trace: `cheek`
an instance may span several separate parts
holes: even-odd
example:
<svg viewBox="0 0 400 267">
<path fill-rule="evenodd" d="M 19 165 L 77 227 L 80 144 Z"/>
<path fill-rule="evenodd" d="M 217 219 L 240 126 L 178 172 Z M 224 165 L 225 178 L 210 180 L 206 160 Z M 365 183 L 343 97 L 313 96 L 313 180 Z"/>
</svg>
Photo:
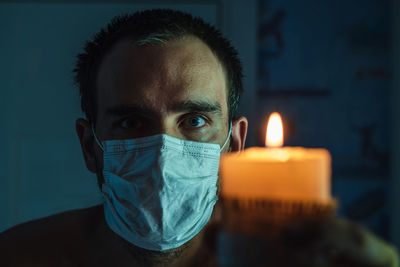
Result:
<svg viewBox="0 0 400 267">
<path fill-rule="evenodd" d="M 219 143 L 219 137 L 218 132 L 220 131 L 217 131 L 219 130 L 215 131 L 210 135 L 209 140 L 208 142 L 217 143 Z"/>
<path fill-rule="evenodd" d="M 204 142 L 213 143 L 217 143 L 221 146 L 223 145 L 227 137 L 227 134 L 223 129 L 219 128 L 215 128 L 211 134 L 207 137 L 207 140 L 202 141 Z M 221 134 L 222 133 L 224 134 Z"/>
</svg>

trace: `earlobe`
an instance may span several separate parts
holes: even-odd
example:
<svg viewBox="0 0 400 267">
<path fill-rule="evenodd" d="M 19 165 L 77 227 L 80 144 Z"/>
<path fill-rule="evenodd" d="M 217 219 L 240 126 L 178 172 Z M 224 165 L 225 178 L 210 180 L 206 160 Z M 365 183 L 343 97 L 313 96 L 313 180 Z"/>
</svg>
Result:
<svg viewBox="0 0 400 267">
<path fill-rule="evenodd" d="M 95 152 L 93 144 L 94 140 L 90 124 L 87 120 L 81 118 L 76 120 L 76 130 L 80 143 L 85 162 L 87 167 L 90 172 L 96 173 L 96 165 Z"/>
<path fill-rule="evenodd" d="M 244 149 L 248 126 L 248 121 L 246 117 L 241 116 L 232 122 L 232 143 L 231 145 L 232 151 L 239 151 Z"/>
</svg>

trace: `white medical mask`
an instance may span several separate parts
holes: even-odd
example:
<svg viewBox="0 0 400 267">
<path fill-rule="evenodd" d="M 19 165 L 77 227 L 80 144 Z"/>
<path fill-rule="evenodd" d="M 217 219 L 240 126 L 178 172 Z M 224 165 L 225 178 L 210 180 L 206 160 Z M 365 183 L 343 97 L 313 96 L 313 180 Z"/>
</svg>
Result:
<svg viewBox="0 0 400 267">
<path fill-rule="evenodd" d="M 222 148 L 217 144 L 188 141 L 162 134 L 135 139 L 123 140 L 112 140 L 101 142 L 97 139 L 92 126 L 92 131 L 99 146 L 103 149 L 104 165 L 103 171 L 104 179 L 102 189 L 106 222 L 113 231 L 129 242 L 139 247 L 156 251 L 162 251 L 179 247 L 197 235 L 206 224 L 211 216 L 215 204 L 217 200 L 217 185 L 220 154 L 229 139 L 231 132 L 231 123 L 229 134 Z"/>
</svg>

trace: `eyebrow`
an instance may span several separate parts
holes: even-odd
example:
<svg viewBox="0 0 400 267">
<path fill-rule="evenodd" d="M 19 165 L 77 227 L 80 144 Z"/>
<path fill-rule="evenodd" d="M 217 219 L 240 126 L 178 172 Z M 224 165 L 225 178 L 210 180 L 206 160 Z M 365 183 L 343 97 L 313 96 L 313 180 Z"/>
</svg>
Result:
<svg viewBox="0 0 400 267">
<path fill-rule="evenodd" d="M 222 109 L 220 103 L 216 102 L 211 103 L 207 101 L 194 101 L 190 100 L 188 101 L 184 101 L 177 103 L 172 106 L 172 111 L 177 112 L 199 112 L 212 113 L 220 115 L 222 114 Z"/>
<path fill-rule="evenodd" d="M 207 101 L 194 101 L 190 100 L 188 101 L 183 101 L 172 105 L 171 111 L 176 112 L 200 112 L 211 113 L 219 115 L 222 115 L 222 109 L 220 103 L 216 102 L 211 103 Z M 149 115 L 153 115 L 155 114 L 154 110 L 145 107 L 140 105 L 119 105 L 106 109 L 105 114 L 113 116 L 123 116 L 129 114 L 135 114 L 133 113 L 140 114 L 145 115 L 145 114 Z"/>
</svg>

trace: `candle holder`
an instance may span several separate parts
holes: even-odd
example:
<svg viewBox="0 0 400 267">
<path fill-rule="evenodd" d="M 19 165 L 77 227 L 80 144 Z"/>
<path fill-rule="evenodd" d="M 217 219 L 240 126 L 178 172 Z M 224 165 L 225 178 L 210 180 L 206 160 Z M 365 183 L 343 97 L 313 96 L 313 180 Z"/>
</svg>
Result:
<svg viewBox="0 0 400 267">
<path fill-rule="evenodd" d="M 219 238 L 218 251 L 219 266 L 294 266 L 290 259 L 295 252 L 287 246 L 285 234 L 287 229 L 302 223 L 310 221 L 314 222 L 331 218 L 335 216 L 337 205 L 337 201 L 333 199 L 327 202 L 292 200 L 250 198 L 246 199 L 242 198 L 226 197 L 223 196 L 220 198 L 222 210 L 222 231 Z M 296 240 L 296 242 L 302 242 L 302 240 Z M 307 266 L 315 266 L 311 264 Z"/>
<path fill-rule="evenodd" d="M 274 237 L 279 235 L 279 230 L 297 222 L 303 221 L 320 220 L 331 218 L 335 216 L 338 202 L 334 199 L 325 203 L 321 202 L 306 200 L 290 200 L 268 199 L 253 198 L 245 199 L 230 197 L 221 197 L 221 202 L 223 218 L 223 223 L 225 231 L 249 235 Z M 270 227 L 265 227 L 267 225 Z"/>
</svg>

